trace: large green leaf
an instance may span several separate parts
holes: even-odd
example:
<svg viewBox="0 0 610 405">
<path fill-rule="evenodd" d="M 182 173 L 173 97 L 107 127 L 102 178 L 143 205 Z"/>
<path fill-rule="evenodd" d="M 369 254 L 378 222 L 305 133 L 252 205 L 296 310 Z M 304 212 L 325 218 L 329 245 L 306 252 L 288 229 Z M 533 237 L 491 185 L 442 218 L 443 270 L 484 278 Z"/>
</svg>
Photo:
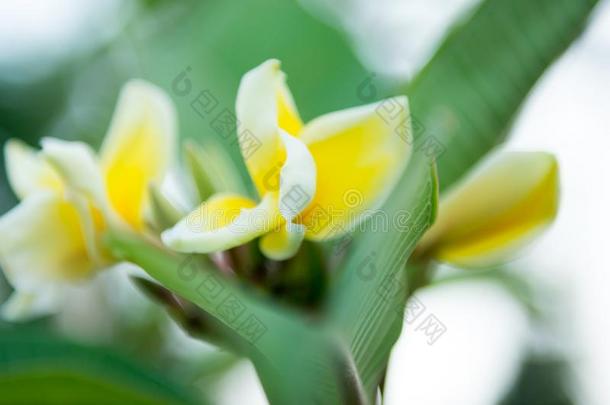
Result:
<svg viewBox="0 0 610 405">
<path fill-rule="evenodd" d="M 124 357 L 106 350 L 83 346 L 48 336 L 44 332 L 2 331 L 0 335 L 0 404 L 54 404 L 79 403 L 83 404 L 106 403 L 125 403 L 147 405 L 207 403 L 202 400 L 196 401 L 191 392 L 169 380 L 145 369 Z"/>
<path fill-rule="evenodd" d="M 370 396 L 374 395 L 392 347 L 401 330 L 403 309 L 407 298 L 409 272 L 405 271 L 405 264 L 416 243 L 435 218 L 437 198 L 436 174 L 424 154 L 416 153 L 391 198 L 382 209 L 385 217 L 390 219 L 390 227 L 386 229 L 375 228 L 371 220 L 361 234 L 357 235 L 350 249 L 351 254 L 340 269 L 340 277 L 333 287 L 329 303 L 330 321 L 333 326 L 340 328 L 343 337 L 348 342 L 361 378 Z"/>
<path fill-rule="evenodd" d="M 403 91 L 410 95 L 413 114 L 419 122 L 416 128 L 419 137 L 437 145 L 440 189 L 444 190 L 461 177 L 468 169 L 506 136 L 511 123 L 532 87 L 550 65 L 573 41 L 582 31 L 597 0 L 486 0 L 470 15 L 453 28 L 429 63 Z"/>
</svg>

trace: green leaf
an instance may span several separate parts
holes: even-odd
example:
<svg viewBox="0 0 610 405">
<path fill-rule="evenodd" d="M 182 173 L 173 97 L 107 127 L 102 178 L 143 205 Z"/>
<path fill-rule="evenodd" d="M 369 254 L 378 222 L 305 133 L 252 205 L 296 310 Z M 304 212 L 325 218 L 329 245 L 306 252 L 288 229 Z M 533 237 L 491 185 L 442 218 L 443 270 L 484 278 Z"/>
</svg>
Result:
<svg viewBox="0 0 610 405">
<path fill-rule="evenodd" d="M 405 271 L 405 264 L 416 243 L 435 218 L 437 198 L 436 172 L 422 153 L 416 153 L 390 199 L 383 208 L 384 216 L 390 219 L 390 229 L 378 229 L 370 224 L 361 234 L 357 235 L 351 247 L 351 253 L 339 271 L 341 275 L 333 288 L 329 302 L 330 323 L 341 330 L 343 338 L 349 343 L 359 373 L 370 398 L 375 394 L 392 347 L 399 335 L 402 323 L 402 313 L 407 297 L 409 272 Z"/>
<path fill-rule="evenodd" d="M 198 200 L 202 202 L 205 201 L 216 192 L 213 182 L 213 178 L 210 174 L 206 164 L 203 158 L 199 152 L 200 147 L 196 144 L 192 142 L 185 143 L 184 152 L 184 156 L 187 168 L 188 168 L 197 192 Z"/>
<path fill-rule="evenodd" d="M 564 52 L 582 31 L 597 0 L 486 0 L 466 19 L 455 25 L 427 65 L 403 91 L 410 95 L 413 116 L 419 121 L 415 126 L 420 145 L 436 149 L 441 191 L 445 190 L 491 149 L 505 138 L 512 122 L 533 86 L 555 59 Z"/>
<path fill-rule="evenodd" d="M 103 403 L 125 403 L 145 405 L 208 403 L 202 400 L 198 401 L 194 399 L 193 393 L 167 379 L 145 369 L 123 357 L 107 350 L 84 346 L 61 340 L 42 332 L 7 331 L 0 331 L 0 404 L 33 404 L 99 403 L 103 399 Z"/>
<path fill-rule="evenodd" d="M 136 264 L 165 287 L 181 297 L 195 304 L 222 326 L 217 329 L 230 347 L 251 359 L 259 374 L 260 379 L 271 402 L 281 404 L 319 403 L 323 404 L 350 403 L 363 403 L 361 384 L 348 348 L 333 330 L 320 321 L 280 306 L 257 295 L 211 266 L 208 261 L 197 261 L 195 266 L 190 265 L 192 257 L 170 253 L 136 236 L 111 231 L 106 238 L 107 245 L 115 256 Z"/>
</svg>

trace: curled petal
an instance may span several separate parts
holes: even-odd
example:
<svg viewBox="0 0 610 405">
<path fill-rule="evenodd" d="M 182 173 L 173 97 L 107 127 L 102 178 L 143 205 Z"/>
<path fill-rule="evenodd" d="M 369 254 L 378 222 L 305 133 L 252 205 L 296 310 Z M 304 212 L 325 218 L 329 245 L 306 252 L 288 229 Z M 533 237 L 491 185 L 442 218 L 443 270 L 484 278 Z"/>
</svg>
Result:
<svg viewBox="0 0 610 405">
<path fill-rule="evenodd" d="M 559 185 L 558 164 L 552 155 L 539 152 L 512 152 L 497 156 L 475 171 L 462 182 L 454 187 L 441 201 L 437 221 L 424 237 L 418 247 L 419 251 L 425 251 L 437 259 L 463 267 L 486 267 L 499 264 L 509 259 L 515 252 L 541 233 L 555 218 L 558 207 L 558 194 Z"/>
<path fill-rule="evenodd" d="M 314 161 L 306 146 L 298 139 L 280 129 L 280 135 L 286 151 L 286 159 L 280 172 L 279 200 L 278 205 L 279 211 L 284 221 L 281 226 L 261 238 L 260 245 L 262 252 L 269 258 L 276 260 L 285 260 L 295 255 L 304 238 L 306 228 L 301 224 L 294 224 L 292 220 L 309 205 L 315 193 L 316 181 L 316 169 Z"/>
<path fill-rule="evenodd" d="M 173 158 L 176 138 L 176 124 L 175 111 L 170 99 L 161 89 L 141 80 L 132 80 L 122 89 L 117 107 L 114 114 L 111 126 L 102 146 L 101 157 L 102 173 L 110 205 L 127 223 L 139 231 L 145 226 L 144 213 L 149 206 L 148 188 L 150 183 L 159 183 L 163 178 Z"/>
<path fill-rule="evenodd" d="M 297 252 L 305 236 L 306 227 L 300 224 L 286 223 L 273 231 L 264 235 L 260 240 L 260 246 L 261 250 L 266 257 L 275 260 L 285 260 L 294 256 Z"/>
<path fill-rule="evenodd" d="M 257 206 L 253 200 L 234 194 L 222 193 L 214 196 L 184 218 L 172 228 L 162 233 L 162 240 L 170 248 L 180 252 L 189 253 L 210 253 L 229 249 L 243 244 L 278 227 L 283 222 L 277 207 L 277 197 L 271 194 L 266 195 Z"/>
<path fill-rule="evenodd" d="M 277 191 L 279 186 L 279 171 L 285 159 L 285 154 L 280 137 L 280 129 L 294 136 L 300 131 L 302 124 L 290 92 L 285 83 L 285 75 L 281 72 L 279 61 L 273 59 L 267 61 L 245 74 L 241 81 L 238 92 L 236 104 L 236 111 L 238 123 L 238 138 L 240 146 L 246 165 L 260 196 Z"/>
<path fill-rule="evenodd" d="M 299 137 L 308 147 L 314 159 L 317 169 L 316 193 L 310 205 L 298 220 L 307 226 L 307 238 L 318 240 L 339 236 L 359 223 L 367 213 L 380 207 L 396 184 L 410 157 L 411 147 L 409 140 L 411 130 L 407 97 L 396 97 L 378 103 L 331 113 L 320 117 L 307 124 Z"/>
<path fill-rule="evenodd" d="M 17 196 L 21 199 L 23 199 L 35 192 L 43 190 L 50 190 L 61 191 L 63 186 L 60 178 L 48 163 L 41 159 L 35 150 L 19 140 L 12 139 L 7 141 L 4 148 L 7 176 L 12 188 Z"/>
<path fill-rule="evenodd" d="M 106 197 L 104 192 L 102 179 L 97 160 L 94 153 L 87 144 L 80 142 L 73 142 L 52 138 L 44 138 L 42 141 L 42 154 L 47 162 L 51 165 L 60 176 L 68 188 L 91 199 L 95 205 L 104 210 L 106 206 Z"/>
<path fill-rule="evenodd" d="M 281 130 L 280 134 L 286 153 L 286 159 L 280 171 L 279 204 L 279 208 L 280 212 L 286 221 L 290 222 L 310 204 L 316 191 L 316 168 L 314 160 L 306 145 L 298 139 Z"/>
</svg>

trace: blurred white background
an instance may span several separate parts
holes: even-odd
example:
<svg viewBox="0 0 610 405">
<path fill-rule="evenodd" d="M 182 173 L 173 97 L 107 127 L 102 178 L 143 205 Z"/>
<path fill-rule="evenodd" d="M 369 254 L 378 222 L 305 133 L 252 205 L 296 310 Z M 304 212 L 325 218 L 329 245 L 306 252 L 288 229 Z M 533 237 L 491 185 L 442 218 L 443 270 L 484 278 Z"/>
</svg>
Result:
<svg viewBox="0 0 610 405">
<path fill-rule="evenodd" d="M 28 0 L 2 0 L 0 4 L 0 69 L 6 79 L 7 72 L 12 74 L 14 80 L 29 79 L 45 73 L 54 67 L 70 54 L 77 54 L 93 47 L 100 42 L 111 37 L 126 19 L 129 4 L 120 0 L 106 0 L 100 3 L 93 0 L 48 0 L 44 1 Z M 44 60 L 44 64 L 38 62 Z"/>
<path fill-rule="evenodd" d="M 543 239 L 512 265 L 517 271 L 527 272 L 541 285 L 556 292 L 560 298 L 549 302 L 547 310 L 553 314 L 550 341 L 572 361 L 575 385 L 573 389 L 578 403 L 588 405 L 610 405 L 610 348 L 607 342 L 610 335 L 609 255 L 610 203 L 610 170 L 605 156 L 610 150 L 610 16 L 610 1 L 600 4 L 587 31 L 542 79 L 527 102 L 513 130 L 507 149 L 547 150 L 557 154 L 561 166 L 562 186 L 561 210 L 557 221 Z M 485 405 L 495 403 L 510 386 L 526 347 L 537 339 L 528 328 L 528 319 L 521 307 L 498 287 L 478 282 L 427 289 L 418 295 L 425 307 L 446 325 L 448 331 L 433 345 L 428 345 L 424 337 L 408 324 L 394 352 L 387 383 L 387 404 L 446 404 Z M 313 10 L 330 7 L 336 18 L 350 34 L 358 53 L 371 70 L 401 77 L 410 77 L 429 56 L 451 22 L 471 8 L 476 0 L 347 0 L 334 2 L 331 8 L 329 0 L 304 0 Z M 106 2 L 67 0 L 28 1 L 4 0 L 0 4 L 0 68 L 9 70 L 11 61 L 22 61 L 42 52 L 59 60 L 64 49 L 74 50 L 81 41 L 83 27 L 93 25 L 101 40 L 110 37 L 120 24 L 117 10 L 128 6 L 119 0 Z M 217 396 L 231 403 L 265 403 L 251 366 L 244 364 L 230 374 Z M 37 73 L 34 65 L 31 74 Z"/>
</svg>

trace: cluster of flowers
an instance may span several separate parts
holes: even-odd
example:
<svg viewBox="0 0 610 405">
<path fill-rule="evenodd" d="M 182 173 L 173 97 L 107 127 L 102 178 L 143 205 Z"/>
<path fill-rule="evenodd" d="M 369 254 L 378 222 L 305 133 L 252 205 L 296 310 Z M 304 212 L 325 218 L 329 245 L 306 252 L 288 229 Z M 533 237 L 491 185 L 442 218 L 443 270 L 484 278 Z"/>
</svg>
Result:
<svg viewBox="0 0 610 405">
<path fill-rule="evenodd" d="M 295 254 L 304 239 L 320 241 L 339 237 L 382 205 L 407 166 L 413 151 L 393 130 L 409 116 L 407 97 L 394 97 L 391 102 L 402 107 L 391 123 L 377 113 L 380 102 L 330 113 L 303 124 L 277 60 L 269 60 L 247 73 L 241 81 L 236 103 L 239 131 L 248 130 L 260 143 L 256 152 L 243 157 L 258 195 L 257 200 L 231 192 L 218 192 L 160 235 L 151 225 L 151 187 L 159 187 L 174 164 L 177 140 L 177 118 L 172 102 L 162 90 L 142 80 L 129 81 L 122 90 L 111 124 L 98 155 L 86 143 L 45 138 L 40 152 L 14 139 L 4 145 L 9 183 L 22 202 L 0 219 L 0 264 L 15 291 L 1 309 L 5 318 L 16 319 L 52 312 L 62 296 L 62 288 L 68 284 L 80 283 L 119 261 L 104 245 L 104 234 L 108 229 L 145 234 L 161 241 L 170 250 L 187 253 L 210 253 L 230 249 L 258 238 L 262 253 L 273 260 L 287 260 Z M 554 218 L 557 202 L 557 164 L 552 156 L 542 153 L 515 153 L 502 155 L 480 167 L 442 199 L 436 224 L 426 235 L 418 248 L 433 257 L 466 267 L 488 265 L 502 259 L 541 231 Z M 342 213 L 332 217 L 333 226 L 319 226 L 316 216 L 319 209 Z M 300 191 L 298 205 L 286 203 L 295 201 L 294 190 Z M 357 198 L 345 198 L 357 189 Z M 198 227 L 191 223 L 196 215 Z"/>
</svg>

